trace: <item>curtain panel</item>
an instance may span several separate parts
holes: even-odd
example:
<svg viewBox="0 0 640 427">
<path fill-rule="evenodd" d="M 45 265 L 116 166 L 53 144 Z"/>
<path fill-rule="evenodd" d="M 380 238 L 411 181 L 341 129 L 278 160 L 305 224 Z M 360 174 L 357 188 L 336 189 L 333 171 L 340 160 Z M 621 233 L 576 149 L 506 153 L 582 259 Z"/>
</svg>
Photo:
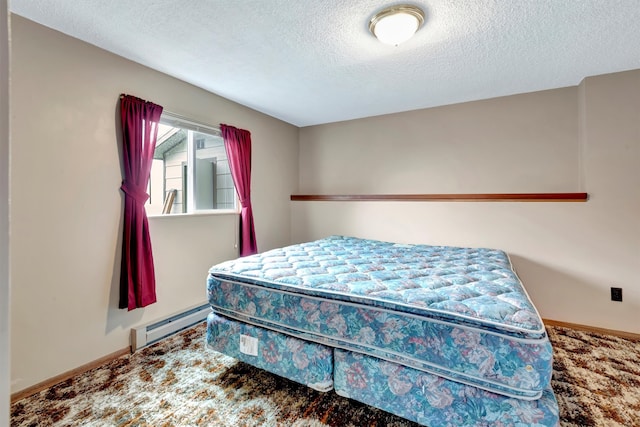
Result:
<svg viewBox="0 0 640 427">
<path fill-rule="evenodd" d="M 254 223 L 250 193 L 251 175 L 251 135 L 249 131 L 236 128 L 232 126 L 221 124 L 220 126 L 232 176 L 241 205 L 240 232 L 240 256 L 245 256 L 254 254 L 258 252 Z"/>
<path fill-rule="evenodd" d="M 131 310 L 149 305 L 156 301 L 155 276 L 152 249 L 148 227 L 148 221 L 144 205 L 149 197 L 147 193 L 151 166 L 157 138 L 158 126 L 163 107 L 129 95 L 120 95 L 120 111 L 122 131 L 123 180 L 121 188 L 124 194 L 124 208 L 121 271 L 119 307 Z"/>
</svg>

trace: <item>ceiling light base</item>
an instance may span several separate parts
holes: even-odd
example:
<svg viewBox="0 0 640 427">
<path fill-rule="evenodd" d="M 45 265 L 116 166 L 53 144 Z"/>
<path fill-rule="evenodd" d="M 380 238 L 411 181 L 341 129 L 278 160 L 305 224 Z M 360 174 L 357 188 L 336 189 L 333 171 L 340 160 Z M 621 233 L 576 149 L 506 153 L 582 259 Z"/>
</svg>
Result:
<svg viewBox="0 0 640 427">
<path fill-rule="evenodd" d="M 424 22 L 424 13 L 420 8 L 410 5 L 398 5 L 384 9 L 376 14 L 370 21 L 369 26 L 370 32 L 383 43 L 396 46 L 410 39 L 421 26 Z"/>
</svg>

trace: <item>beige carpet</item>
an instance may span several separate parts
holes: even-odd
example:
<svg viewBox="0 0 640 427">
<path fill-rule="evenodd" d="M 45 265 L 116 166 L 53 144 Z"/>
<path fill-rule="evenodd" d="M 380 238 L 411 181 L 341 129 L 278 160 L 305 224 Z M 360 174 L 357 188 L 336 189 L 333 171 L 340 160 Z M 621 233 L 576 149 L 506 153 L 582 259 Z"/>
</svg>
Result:
<svg viewBox="0 0 640 427">
<path fill-rule="evenodd" d="M 11 426 L 141 426 L 200 426 L 365 427 L 413 427 L 417 425 L 387 413 L 330 393 L 321 393 L 238 362 L 231 358 L 203 349 L 205 325 L 199 325 L 135 354 L 119 358 L 107 364 L 11 405 Z M 640 342 L 557 327 L 549 327 L 548 331 L 555 350 L 553 388 L 559 403 L 562 426 L 640 426 Z"/>
</svg>

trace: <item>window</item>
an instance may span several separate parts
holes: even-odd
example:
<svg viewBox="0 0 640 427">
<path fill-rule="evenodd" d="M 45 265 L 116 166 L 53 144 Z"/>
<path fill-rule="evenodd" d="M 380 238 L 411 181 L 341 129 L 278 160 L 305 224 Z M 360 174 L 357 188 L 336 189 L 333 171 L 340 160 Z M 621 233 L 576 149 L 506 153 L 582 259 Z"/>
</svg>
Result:
<svg viewBox="0 0 640 427">
<path fill-rule="evenodd" d="M 149 190 L 150 197 L 146 205 L 148 215 L 187 213 L 210 210 L 236 210 L 236 194 L 228 163 L 223 139 L 218 129 L 189 121 L 167 113 L 163 113 L 158 130 L 158 135 L 150 177 Z"/>
</svg>

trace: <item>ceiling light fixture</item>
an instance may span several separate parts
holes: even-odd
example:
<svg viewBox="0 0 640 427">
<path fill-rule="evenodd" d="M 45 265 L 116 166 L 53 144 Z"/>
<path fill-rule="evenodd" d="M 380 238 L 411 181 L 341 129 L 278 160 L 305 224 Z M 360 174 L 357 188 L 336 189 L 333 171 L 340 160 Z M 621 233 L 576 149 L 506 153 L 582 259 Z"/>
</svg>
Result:
<svg viewBox="0 0 640 427">
<path fill-rule="evenodd" d="M 374 36 L 381 42 L 387 44 L 396 46 L 410 39 L 424 22 L 424 13 L 420 8 L 410 5 L 397 5 L 385 9 L 377 13 L 371 20 L 369 24 L 369 29 Z"/>
</svg>

